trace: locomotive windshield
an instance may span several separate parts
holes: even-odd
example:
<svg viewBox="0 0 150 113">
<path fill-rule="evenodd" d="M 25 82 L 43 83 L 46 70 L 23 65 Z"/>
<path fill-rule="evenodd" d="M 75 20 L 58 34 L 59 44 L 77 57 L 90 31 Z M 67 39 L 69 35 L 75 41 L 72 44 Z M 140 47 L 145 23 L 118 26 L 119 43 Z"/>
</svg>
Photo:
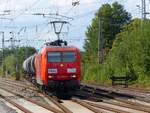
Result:
<svg viewBox="0 0 150 113">
<path fill-rule="evenodd" d="M 48 52 L 48 62 L 61 62 L 61 53 L 59 52 Z"/>
<path fill-rule="evenodd" d="M 76 52 L 48 52 L 48 62 L 74 62 L 76 60 L 75 53 Z"/>
<path fill-rule="evenodd" d="M 75 52 L 62 52 L 62 61 L 65 62 L 74 62 L 75 60 Z"/>
</svg>

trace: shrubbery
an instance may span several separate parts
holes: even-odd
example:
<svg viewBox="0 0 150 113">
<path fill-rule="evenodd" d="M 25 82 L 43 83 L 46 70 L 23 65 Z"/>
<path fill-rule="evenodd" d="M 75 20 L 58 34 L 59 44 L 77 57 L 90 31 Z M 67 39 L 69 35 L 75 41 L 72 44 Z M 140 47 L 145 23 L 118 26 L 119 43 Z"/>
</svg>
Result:
<svg viewBox="0 0 150 113">
<path fill-rule="evenodd" d="M 18 59 L 19 67 L 19 72 L 21 76 L 23 74 L 22 65 L 24 60 L 36 52 L 36 49 L 33 47 L 20 47 L 18 48 L 12 48 L 14 49 L 5 48 L 4 52 L 5 54 L 4 65 L 5 63 L 4 68 L 5 66 L 4 71 L 4 73 L 7 75 L 14 76 L 15 78 L 16 72 L 16 62 Z M 3 68 L 1 63 L 0 66 L 0 75 L 3 75 Z M 2 52 L 0 50 L 0 56 L 2 56 Z"/>
<path fill-rule="evenodd" d="M 84 74 L 84 80 L 86 81 L 90 81 L 100 83 L 110 83 L 110 76 L 113 75 L 121 76 L 125 75 L 129 75 L 131 78 L 130 83 L 134 83 L 142 85 L 150 85 L 150 38 L 150 21 L 148 20 L 144 21 L 142 22 L 141 20 L 137 19 L 134 19 L 130 24 L 126 25 L 121 33 L 117 34 L 115 41 L 114 40 L 112 48 L 102 64 L 90 64 L 89 63 Z M 86 65 L 87 65 L 87 64 L 83 64 Z"/>
</svg>

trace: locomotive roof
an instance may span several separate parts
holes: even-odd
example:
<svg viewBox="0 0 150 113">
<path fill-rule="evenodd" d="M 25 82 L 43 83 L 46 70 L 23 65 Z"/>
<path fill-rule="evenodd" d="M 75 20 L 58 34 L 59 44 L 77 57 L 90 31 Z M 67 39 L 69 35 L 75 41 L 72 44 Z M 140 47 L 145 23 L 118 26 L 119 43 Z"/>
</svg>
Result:
<svg viewBox="0 0 150 113">
<path fill-rule="evenodd" d="M 43 47 L 54 48 L 77 48 L 74 46 L 45 46 Z"/>
<path fill-rule="evenodd" d="M 48 48 L 53 49 L 64 49 L 77 50 L 77 48 L 73 46 L 46 46 L 47 49 L 50 49 Z"/>
<path fill-rule="evenodd" d="M 44 50 L 45 52 L 45 50 L 48 51 L 64 51 L 62 50 L 69 51 L 79 51 L 77 50 L 79 49 L 74 46 L 46 46 L 46 45 L 42 47 L 39 51 L 40 52 Z"/>
</svg>

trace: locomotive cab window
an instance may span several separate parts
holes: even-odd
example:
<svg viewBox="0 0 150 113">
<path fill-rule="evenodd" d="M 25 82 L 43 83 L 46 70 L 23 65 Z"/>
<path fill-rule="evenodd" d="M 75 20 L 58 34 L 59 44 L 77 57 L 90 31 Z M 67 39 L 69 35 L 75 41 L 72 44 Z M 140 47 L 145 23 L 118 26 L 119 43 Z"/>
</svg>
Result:
<svg viewBox="0 0 150 113">
<path fill-rule="evenodd" d="M 75 52 L 63 52 L 63 60 L 62 58 L 63 62 L 75 62 L 76 58 L 75 57 Z"/>
<path fill-rule="evenodd" d="M 48 62 L 75 62 L 76 60 L 75 52 L 48 52 Z"/>
<path fill-rule="evenodd" d="M 48 62 L 61 62 L 61 53 L 59 52 L 48 52 Z"/>
</svg>

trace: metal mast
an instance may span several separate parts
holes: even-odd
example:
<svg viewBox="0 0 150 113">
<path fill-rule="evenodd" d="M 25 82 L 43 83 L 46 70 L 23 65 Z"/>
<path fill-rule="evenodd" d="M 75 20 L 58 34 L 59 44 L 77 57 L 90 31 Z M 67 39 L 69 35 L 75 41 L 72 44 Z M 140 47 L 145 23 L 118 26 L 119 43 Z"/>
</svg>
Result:
<svg viewBox="0 0 150 113">
<path fill-rule="evenodd" d="M 20 75 L 19 71 L 20 73 L 19 63 L 19 59 L 18 46 L 15 46 L 15 42 L 20 42 L 20 40 L 16 40 L 15 37 L 14 32 L 10 32 L 11 36 L 9 40 L 5 40 L 5 42 L 10 42 L 11 44 L 11 49 L 15 50 L 14 51 L 14 54 L 16 58 L 16 68 L 15 66 L 16 70 L 16 80 L 19 80 L 20 78 L 19 73 Z"/>
<path fill-rule="evenodd" d="M 103 51 L 104 43 L 103 30 L 103 23 L 102 19 L 99 19 L 99 26 L 98 39 L 98 62 L 99 64 L 103 62 L 103 58 L 104 56 Z"/>
<path fill-rule="evenodd" d="M 3 77 L 5 74 L 5 65 L 4 58 L 5 60 L 4 56 L 5 58 L 4 47 L 5 49 L 4 40 L 5 42 L 4 36 L 4 32 L 2 31 L 0 31 L 1 34 L 2 32 L 2 54 L 1 58 L 2 56 L 1 61 L 3 69 Z"/>
<path fill-rule="evenodd" d="M 145 21 L 147 13 L 146 10 L 146 0 L 142 0 L 142 19 L 144 19 Z"/>
</svg>

